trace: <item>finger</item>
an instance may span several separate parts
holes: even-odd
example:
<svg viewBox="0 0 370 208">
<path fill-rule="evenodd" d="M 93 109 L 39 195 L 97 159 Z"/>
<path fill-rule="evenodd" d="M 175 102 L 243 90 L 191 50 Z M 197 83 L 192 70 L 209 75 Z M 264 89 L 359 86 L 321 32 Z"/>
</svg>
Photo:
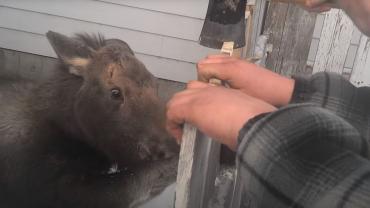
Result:
<svg viewBox="0 0 370 208">
<path fill-rule="evenodd" d="M 182 127 L 177 125 L 173 126 L 171 123 L 167 123 L 169 124 L 166 124 L 166 129 L 169 134 L 174 137 L 178 144 L 182 144 L 181 143 L 183 132 Z"/>
<path fill-rule="evenodd" d="M 222 54 L 216 54 L 212 55 L 209 55 L 198 62 L 206 62 L 219 61 L 226 60 L 234 58 L 235 57 L 228 56 L 230 55 Z"/>
<path fill-rule="evenodd" d="M 199 61 L 198 64 L 198 65 L 207 64 L 224 63 L 229 63 L 237 60 L 236 58 L 228 56 L 228 57 L 212 58 L 207 58 Z"/>
<path fill-rule="evenodd" d="M 230 79 L 230 73 L 227 73 L 228 68 L 230 68 L 230 66 L 228 63 L 220 64 L 214 63 L 216 64 L 211 64 L 197 65 L 197 69 L 198 77 L 199 81 L 208 82 L 209 82 L 210 79 L 215 78 L 217 79 L 226 81 Z"/>
<path fill-rule="evenodd" d="M 185 96 L 186 97 L 189 96 L 189 95 L 194 93 L 195 89 L 187 88 L 174 94 L 169 102 L 167 102 L 167 106 L 172 102 L 170 101 L 176 100 L 176 102 L 179 102 L 181 100 L 186 100 Z M 190 82 L 192 82 L 191 80 Z M 197 80 L 196 82 L 198 82 Z"/>
<path fill-rule="evenodd" d="M 200 63 L 201 63 L 211 59 L 224 59 L 229 58 L 231 57 L 224 54 L 215 54 L 213 55 L 209 55 L 202 59 L 197 62 Z"/>
<path fill-rule="evenodd" d="M 166 128 L 168 132 L 169 133 L 174 137 L 179 144 L 181 143 L 181 140 L 183 132 L 183 126 L 185 122 L 190 123 L 192 123 L 190 119 L 190 114 L 189 108 L 192 98 L 194 91 L 195 90 L 187 90 L 176 94 L 167 104 L 166 119 Z"/>
<path fill-rule="evenodd" d="M 187 88 L 188 89 L 199 89 L 208 87 L 210 86 L 206 83 L 198 81 L 190 81 L 189 83 L 188 81 Z"/>
<path fill-rule="evenodd" d="M 326 6 L 321 6 L 313 8 L 308 8 L 307 10 L 311 12 L 315 12 L 318 13 L 330 11 L 332 7 L 330 6 L 324 5 Z"/>
<path fill-rule="evenodd" d="M 304 6 L 307 8 L 313 8 L 321 6 L 327 2 L 329 1 L 327 0 L 306 0 Z"/>
<path fill-rule="evenodd" d="M 177 141 L 179 144 L 181 141 L 183 124 L 185 123 L 185 119 L 182 113 L 183 111 L 180 104 L 177 104 L 178 100 L 174 99 L 169 102 L 167 106 L 166 119 L 166 129 Z"/>
<path fill-rule="evenodd" d="M 232 57 L 230 55 L 224 54 L 210 54 L 212 55 L 208 55 L 207 58 L 208 59 L 226 59 Z"/>
<path fill-rule="evenodd" d="M 191 103 L 195 94 L 200 90 L 194 89 L 187 89 L 185 90 L 177 93 L 167 102 L 166 107 L 166 114 L 167 118 L 170 122 L 175 123 L 179 125 L 181 125 L 186 122 L 188 122 L 187 118 L 189 109 L 189 103 Z"/>
</svg>

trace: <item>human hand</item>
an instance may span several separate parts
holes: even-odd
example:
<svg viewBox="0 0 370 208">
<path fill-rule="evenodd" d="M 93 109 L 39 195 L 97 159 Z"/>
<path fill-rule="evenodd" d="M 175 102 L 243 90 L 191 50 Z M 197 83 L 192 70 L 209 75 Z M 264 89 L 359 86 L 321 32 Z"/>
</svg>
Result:
<svg viewBox="0 0 370 208">
<path fill-rule="evenodd" d="M 316 11 L 320 12 L 330 10 L 330 8 L 334 8 L 343 9 L 352 20 L 354 23 L 365 35 L 370 36 L 370 0 L 301 0 L 305 2 L 305 8 L 311 11 Z"/>
<path fill-rule="evenodd" d="M 231 88 L 239 90 L 244 93 L 262 100 L 276 106 L 283 106 L 289 103 L 293 92 L 294 84 L 294 80 L 284 77 L 264 68 L 240 59 L 224 55 L 211 55 L 200 61 L 197 65 L 199 81 L 208 82 L 212 78 L 216 78 L 220 80 L 226 81 Z"/>
<path fill-rule="evenodd" d="M 303 6 L 306 10 L 313 12 L 324 12 L 328 11 L 332 8 L 337 8 L 339 7 L 338 2 L 338 0 L 301 0 L 304 1 Z"/>
<path fill-rule="evenodd" d="M 166 126 L 169 133 L 172 134 L 180 143 L 182 135 L 182 127 L 185 122 L 189 123 L 197 127 L 200 131 L 226 145 L 231 149 L 236 150 L 237 140 L 239 131 L 248 120 L 262 113 L 271 112 L 277 109 L 267 103 L 243 93 L 241 91 L 217 86 L 213 86 L 199 81 L 194 81 L 189 83 L 187 89 L 174 95 L 167 105 L 167 119 Z"/>
<path fill-rule="evenodd" d="M 339 8 L 343 9 L 346 13 L 352 20 L 354 23 L 359 29 L 362 32 L 366 35 L 370 37 L 370 1 L 368 0 L 338 0 Z"/>
</svg>

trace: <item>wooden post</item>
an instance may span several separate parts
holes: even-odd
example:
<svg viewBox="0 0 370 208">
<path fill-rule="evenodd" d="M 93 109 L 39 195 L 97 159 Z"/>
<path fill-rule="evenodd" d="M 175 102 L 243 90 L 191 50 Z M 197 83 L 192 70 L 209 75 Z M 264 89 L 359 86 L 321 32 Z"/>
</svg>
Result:
<svg viewBox="0 0 370 208">
<path fill-rule="evenodd" d="M 316 14 L 308 12 L 296 5 L 271 2 L 267 14 L 264 30 L 265 34 L 269 35 L 268 45 L 269 43 L 272 47 L 272 51 L 268 55 L 266 61 L 266 67 L 276 72 L 286 76 L 300 73 L 309 74 L 312 72 L 306 72 L 306 65 L 316 18 Z"/>
<path fill-rule="evenodd" d="M 184 134 L 182 138 L 182 143 L 180 153 L 176 189 L 176 193 L 175 208 L 201 208 L 205 207 L 213 192 L 214 184 L 219 165 L 220 149 L 220 144 L 215 142 L 210 138 L 203 134 L 194 127 L 188 124 L 185 124 L 184 129 Z"/>
<path fill-rule="evenodd" d="M 178 170 L 176 190 L 175 208 L 202 208 L 207 207 L 209 200 L 213 194 L 215 182 L 218 173 L 220 154 L 220 145 L 205 135 L 189 124 L 185 124 L 180 153 L 180 157 Z M 263 0 L 259 1 L 255 1 L 249 4 L 251 11 L 249 25 L 253 25 L 248 29 L 252 30 L 247 35 L 248 39 L 247 50 L 253 57 L 257 45 L 257 41 L 260 37 L 263 26 L 262 22 L 263 22 L 265 14 L 267 0 Z M 239 177 L 237 171 L 233 189 L 231 207 L 236 208 L 240 205 L 241 186 L 239 186 Z M 242 49 L 238 49 L 234 51 L 233 56 L 239 57 L 242 56 Z M 243 56 L 248 56 L 244 51 Z"/>
<path fill-rule="evenodd" d="M 359 87 L 368 86 L 369 88 L 370 84 L 370 72 L 369 68 L 370 64 L 370 39 L 366 35 L 362 35 L 360 39 L 359 49 L 358 50 L 352 74 L 350 78 L 350 81 L 355 85 Z"/>
<path fill-rule="evenodd" d="M 247 32 L 248 38 L 247 52 L 245 55 L 246 58 L 258 58 L 260 57 L 256 57 L 255 51 L 254 49 L 256 48 L 259 37 L 262 35 L 263 31 L 265 15 L 266 9 L 268 5 L 268 1 L 266 0 L 249 0 L 247 4 L 247 8 L 251 10 L 251 12 L 249 16 L 250 18 L 250 23 L 248 24 L 252 24 L 252 25 Z"/>
<path fill-rule="evenodd" d="M 346 15 L 344 11 L 337 9 L 333 9 L 330 11 L 325 13 L 325 19 L 322 33 L 321 34 L 320 40 L 313 69 L 313 73 L 324 71 L 336 72 L 337 73 L 342 74 L 344 69 L 347 53 L 350 47 L 353 32 L 355 28 L 350 18 Z"/>
<path fill-rule="evenodd" d="M 247 48 L 242 55 L 259 60 L 258 64 L 266 64 L 277 71 L 287 75 L 293 72 L 299 71 L 299 67 L 305 68 L 306 64 L 310 43 L 315 21 L 315 15 L 307 13 L 302 13 L 301 9 L 293 5 L 272 3 L 272 7 L 268 10 L 269 4 L 267 0 L 262 0 L 258 1 L 249 1 L 248 10 L 249 8 L 249 30 L 246 35 L 247 39 Z M 220 151 L 220 146 L 209 138 L 186 123 L 184 130 L 178 172 L 175 208 L 200 208 L 207 207 L 208 202 L 213 192 L 215 179 L 218 172 Z M 232 197 L 232 201 L 231 208 L 237 208 L 240 206 L 240 200 L 242 187 L 237 170 Z M 266 60 L 266 56 L 268 49 L 272 52 Z M 270 15 L 266 16 L 266 11 L 270 11 Z M 240 56 L 241 51 L 235 53 Z M 271 43 L 269 48 L 267 43 Z"/>
<path fill-rule="evenodd" d="M 175 208 L 200 208 L 207 207 L 207 205 L 214 192 L 215 180 L 219 171 L 220 151 L 221 146 L 219 143 L 205 135 L 194 127 L 189 124 L 185 124 L 184 127 L 178 169 L 176 189 L 176 193 Z M 229 55 L 233 55 L 234 42 L 224 42 L 221 52 Z M 215 79 L 211 79 L 209 83 L 220 85 L 222 81 Z M 237 54 L 239 55 L 241 51 L 239 50 Z"/>
</svg>

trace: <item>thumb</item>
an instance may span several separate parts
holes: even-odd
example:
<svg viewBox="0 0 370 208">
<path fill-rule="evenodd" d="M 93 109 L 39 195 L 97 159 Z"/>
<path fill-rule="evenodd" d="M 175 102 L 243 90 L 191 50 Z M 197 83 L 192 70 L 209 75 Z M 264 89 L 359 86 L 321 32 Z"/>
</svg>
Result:
<svg viewBox="0 0 370 208">
<path fill-rule="evenodd" d="M 313 8 L 321 6 L 329 1 L 327 0 L 307 0 L 304 2 L 304 6 L 308 8 Z"/>
<path fill-rule="evenodd" d="M 330 11 L 332 7 L 327 5 L 323 5 L 321 6 L 320 6 L 312 8 L 307 8 L 306 10 L 310 12 L 313 12 L 318 13 Z"/>
<path fill-rule="evenodd" d="M 187 87 L 187 89 L 199 89 L 209 87 L 209 84 L 203 82 L 197 81 L 193 80 L 195 81 L 192 81 L 188 82 Z"/>
</svg>

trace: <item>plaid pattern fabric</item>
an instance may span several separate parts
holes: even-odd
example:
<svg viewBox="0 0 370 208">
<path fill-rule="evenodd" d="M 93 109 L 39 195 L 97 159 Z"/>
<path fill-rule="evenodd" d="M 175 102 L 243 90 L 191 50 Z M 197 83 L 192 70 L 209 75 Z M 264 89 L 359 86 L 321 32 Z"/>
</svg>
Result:
<svg viewBox="0 0 370 208">
<path fill-rule="evenodd" d="M 290 207 L 299 208 L 311 207 L 330 208 L 348 207 L 349 208 L 370 207 L 370 173 L 369 148 L 369 109 L 370 92 L 369 88 L 356 88 L 347 81 L 337 75 L 325 73 L 319 73 L 309 79 L 297 78 L 292 104 L 282 108 L 275 112 L 259 116 L 249 121 L 240 132 L 238 149 L 237 154 L 238 158 L 237 163 L 244 188 L 241 207 L 276 208 Z"/>
</svg>

